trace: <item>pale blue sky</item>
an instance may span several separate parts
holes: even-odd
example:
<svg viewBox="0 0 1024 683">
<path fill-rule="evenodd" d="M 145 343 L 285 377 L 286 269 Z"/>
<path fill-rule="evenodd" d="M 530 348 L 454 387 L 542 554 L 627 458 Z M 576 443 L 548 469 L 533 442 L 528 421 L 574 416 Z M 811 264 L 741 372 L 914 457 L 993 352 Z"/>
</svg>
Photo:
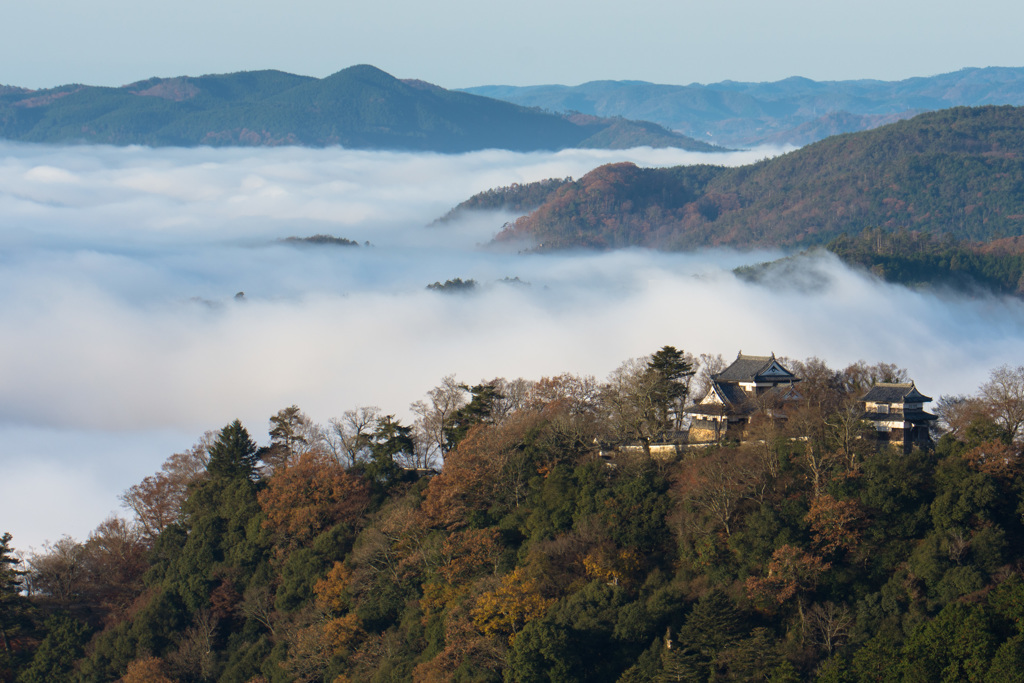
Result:
<svg viewBox="0 0 1024 683">
<path fill-rule="evenodd" d="M 869 78 L 891 80 L 946 72 L 969 66 L 1024 66 L 1024 43 L 1018 34 L 1024 23 L 1024 4 L 1005 0 L 978 0 L 974 2 L 874 0 L 840 4 L 806 0 L 703 0 L 635 0 L 630 3 L 601 0 L 520 0 L 516 2 L 482 2 L 478 0 L 294 0 L 288 3 L 264 0 L 182 0 L 152 4 L 135 0 L 35 0 L 31 1 L 0 0 L 0 83 L 36 88 L 76 82 L 98 85 L 120 85 L 152 76 L 196 75 L 268 68 L 321 77 L 353 64 L 371 63 L 399 77 L 420 78 L 451 88 L 490 84 L 578 83 L 599 79 L 634 79 L 679 84 L 725 80 L 776 80 L 797 74 L 818 80 Z"/>
</svg>

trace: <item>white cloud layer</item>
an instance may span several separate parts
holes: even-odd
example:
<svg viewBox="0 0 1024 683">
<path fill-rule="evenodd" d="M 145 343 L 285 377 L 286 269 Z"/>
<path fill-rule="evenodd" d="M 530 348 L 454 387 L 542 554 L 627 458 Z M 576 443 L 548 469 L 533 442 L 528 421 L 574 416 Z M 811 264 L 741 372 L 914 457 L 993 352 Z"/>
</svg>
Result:
<svg viewBox="0 0 1024 683">
<path fill-rule="evenodd" d="M 622 361 L 669 344 L 697 353 L 775 353 L 801 358 L 816 354 L 837 367 L 859 359 L 900 363 L 930 395 L 972 392 L 997 364 L 1017 363 L 1024 334 L 1024 306 L 1017 300 L 941 297 L 884 285 L 822 257 L 807 260 L 805 286 L 749 284 L 731 275 L 732 267 L 777 256 L 728 252 L 661 254 L 638 250 L 601 254 L 520 255 L 479 250 L 509 216 L 483 215 L 457 225 L 425 226 L 460 200 L 488 187 L 584 173 L 600 163 L 628 159 L 646 165 L 708 162 L 708 156 L 671 150 L 585 151 L 539 154 L 485 152 L 456 156 L 295 149 L 161 149 L 0 145 L 0 440 L 6 494 L 0 501 L 0 529 L 15 533 L 15 547 L 28 548 L 67 533 L 80 538 L 117 507 L 117 494 L 157 469 L 165 457 L 237 417 L 262 441 L 270 414 L 293 403 L 320 422 L 359 405 L 376 405 L 400 415 L 447 373 L 469 382 L 497 376 L 535 378 L 567 371 L 604 377 Z M 372 242 L 373 248 L 309 248 L 279 244 L 278 238 L 319 233 Z M 448 296 L 424 290 L 427 283 L 457 277 L 474 279 L 486 286 L 470 296 Z M 735 165 L 766 156 L 759 150 L 710 158 Z M 497 283 L 516 276 L 530 286 Z"/>
</svg>

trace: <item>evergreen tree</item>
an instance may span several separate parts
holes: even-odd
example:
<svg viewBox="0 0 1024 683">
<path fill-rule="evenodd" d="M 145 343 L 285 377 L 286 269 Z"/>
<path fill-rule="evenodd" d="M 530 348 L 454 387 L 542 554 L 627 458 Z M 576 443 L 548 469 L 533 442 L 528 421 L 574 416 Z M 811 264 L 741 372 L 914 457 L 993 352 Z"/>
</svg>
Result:
<svg viewBox="0 0 1024 683">
<path fill-rule="evenodd" d="M 679 632 L 673 647 L 664 651 L 662 655 L 662 671 L 660 681 L 705 681 L 715 679 L 717 669 L 723 664 L 719 660 L 721 653 L 738 641 L 742 633 L 742 617 L 728 596 L 720 590 L 713 590 L 698 601 L 687 618 L 684 626 Z"/>
<path fill-rule="evenodd" d="M 689 378 L 693 376 L 695 371 L 683 352 L 672 346 L 664 346 L 651 356 L 647 364 L 647 371 L 652 377 L 652 400 L 658 421 L 662 429 L 679 428 L 678 420 L 687 397 L 689 388 Z"/>
<path fill-rule="evenodd" d="M 20 683 L 49 683 L 69 680 L 74 668 L 75 662 L 84 654 L 84 646 L 88 639 L 89 629 L 82 623 L 68 616 L 58 615 L 49 618 L 45 624 L 46 636 L 41 643 L 28 667 L 23 671 L 18 679 Z"/>
<path fill-rule="evenodd" d="M 279 411 L 269 419 L 271 427 L 269 431 L 270 445 L 259 450 L 259 458 L 263 461 L 264 465 L 272 469 L 291 463 L 299 455 L 310 450 L 310 441 L 308 437 L 312 426 L 310 419 L 302 413 L 295 404 Z"/>
<path fill-rule="evenodd" d="M 445 438 L 447 451 L 454 449 L 467 434 L 471 427 L 488 421 L 491 417 L 497 402 L 504 398 L 494 384 L 480 384 L 470 388 L 460 384 L 464 390 L 469 390 L 472 397 L 469 403 L 457 410 L 443 430 Z"/>
<path fill-rule="evenodd" d="M 25 654 L 16 652 L 14 639 L 31 626 L 30 614 L 31 606 L 27 598 L 21 594 L 22 577 L 26 572 L 17 568 L 21 561 L 13 555 L 13 550 L 10 546 L 12 535 L 6 532 L 0 538 L 0 681 L 12 680 L 18 661 Z"/>
<path fill-rule="evenodd" d="M 210 457 L 207 467 L 207 471 L 213 478 L 242 479 L 254 480 L 256 478 L 257 448 L 246 429 L 241 425 L 240 421 L 236 419 L 221 430 L 213 444 L 208 448 Z"/>
<path fill-rule="evenodd" d="M 0 645 L 5 653 L 11 653 L 11 638 L 19 633 L 28 623 L 27 615 L 29 607 L 28 601 L 21 593 L 21 578 L 26 572 L 17 568 L 22 561 L 13 556 L 13 550 L 10 546 L 12 535 L 6 531 L 0 538 Z"/>
<path fill-rule="evenodd" d="M 401 474 L 401 470 L 395 458 L 412 456 L 414 449 L 411 427 L 404 426 L 391 415 L 386 415 L 377 419 L 376 428 L 370 440 L 370 460 L 364 465 L 364 472 L 374 486 L 385 489 L 397 481 Z"/>
</svg>

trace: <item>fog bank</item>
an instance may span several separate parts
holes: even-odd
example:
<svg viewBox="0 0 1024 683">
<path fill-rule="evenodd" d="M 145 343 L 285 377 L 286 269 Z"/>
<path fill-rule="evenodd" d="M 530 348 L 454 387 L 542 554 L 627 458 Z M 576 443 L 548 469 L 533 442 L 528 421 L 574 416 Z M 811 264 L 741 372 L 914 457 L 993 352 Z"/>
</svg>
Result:
<svg viewBox="0 0 1024 683">
<path fill-rule="evenodd" d="M 779 256 L 718 251 L 671 255 L 646 251 L 520 255 L 479 249 L 511 216 L 483 214 L 454 225 L 425 227 L 458 202 L 488 187 L 584 173 L 603 162 L 631 160 L 643 165 L 746 163 L 774 153 L 766 150 L 711 156 L 672 150 L 580 151 L 540 154 L 485 152 L 454 156 L 297 149 L 161 149 L 0 145 L 0 397 L 0 466 L 14 486 L 0 505 L 0 531 L 10 530 L 19 549 L 70 534 L 80 538 L 117 507 L 117 494 L 157 468 L 166 456 L 238 417 L 262 443 L 270 415 L 293 403 L 320 423 L 359 405 L 375 405 L 406 419 L 408 405 L 450 373 L 469 383 L 496 376 L 532 378 L 568 372 L 604 377 L 622 361 L 670 344 L 694 353 L 770 353 L 800 358 L 817 355 L 837 367 L 861 359 L 905 365 L 925 394 L 970 393 L 1001 363 L 1017 363 L 1024 334 L 1024 309 L 1018 300 L 937 296 L 885 285 L 822 255 L 802 261 L 800 287 L 791 280 L 754 284 L 735 278 L 731 268 Z M 373 244 L 356 247 L 290 245 L 279 239 L 323 233 Z M 425 290 L 427 284 L 457 277 L 481 283 L 474 293 L 450 295 Z"/>
</svg>

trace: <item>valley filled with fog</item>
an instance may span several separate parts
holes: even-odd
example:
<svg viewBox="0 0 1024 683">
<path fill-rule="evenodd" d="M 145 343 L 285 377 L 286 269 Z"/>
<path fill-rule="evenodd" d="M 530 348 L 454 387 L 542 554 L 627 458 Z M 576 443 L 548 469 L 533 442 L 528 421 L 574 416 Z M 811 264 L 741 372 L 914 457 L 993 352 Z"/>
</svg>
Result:
<svg viewBox="0 0 1024 683">
<path fill-rule="evenodd" d="M 1019 364 L 1024 332 L 1024 306 L 1020 300 L 920 293 L 880 283 L 825 255 L 800 259 L 790 271 L 753 285 L 732 275 L 733 267 L 777 258 L 781 253 L 706 252 L 670 254 L 636 250 L 607 253 L 520 254 L 481 248 L 512 216 L 485 214 L 452 225 L 430 223 L 473 193 L 497 186 L 582 174 L 603 163 L 627 160 L 646 166 L 692 163 L 746 164 L 779 152 L 771 149 L 709 156 L 677 150 L 584 151 L 526 154 L 493 151 L 454 156 L 293 148 L 259 149 L 164 149 L 0 144 L 0 462 L 6 487 L 0 510 L 0 530 L 14 533 L 13 546 L 24 549 L 67 534 L 80 538 L 118 507 L 117 495 L 208 431 L 239 417 L 258 441 L 265 442 L 268 417 L 293 403 L 319 423 L 358 406 L 374 405 L 408 422 L 408 406 L 451 373 L 468 384 L 498 376 L 534 378 L 568 372 L 604 377 L 623 361 L 669 344 L 692 353 L 815 355 L 838 367 L 859 360 L 892 362 L 907 368 L 925 394 L 972 393 L 998 364 Z M 475 279 L 481 286 L 466 295 L 428 291 L 425 285 L 454 278 Z M 283 243 L 282 238 L 328 234 L 360 242 L 358 247 Z"/>
</svg>

